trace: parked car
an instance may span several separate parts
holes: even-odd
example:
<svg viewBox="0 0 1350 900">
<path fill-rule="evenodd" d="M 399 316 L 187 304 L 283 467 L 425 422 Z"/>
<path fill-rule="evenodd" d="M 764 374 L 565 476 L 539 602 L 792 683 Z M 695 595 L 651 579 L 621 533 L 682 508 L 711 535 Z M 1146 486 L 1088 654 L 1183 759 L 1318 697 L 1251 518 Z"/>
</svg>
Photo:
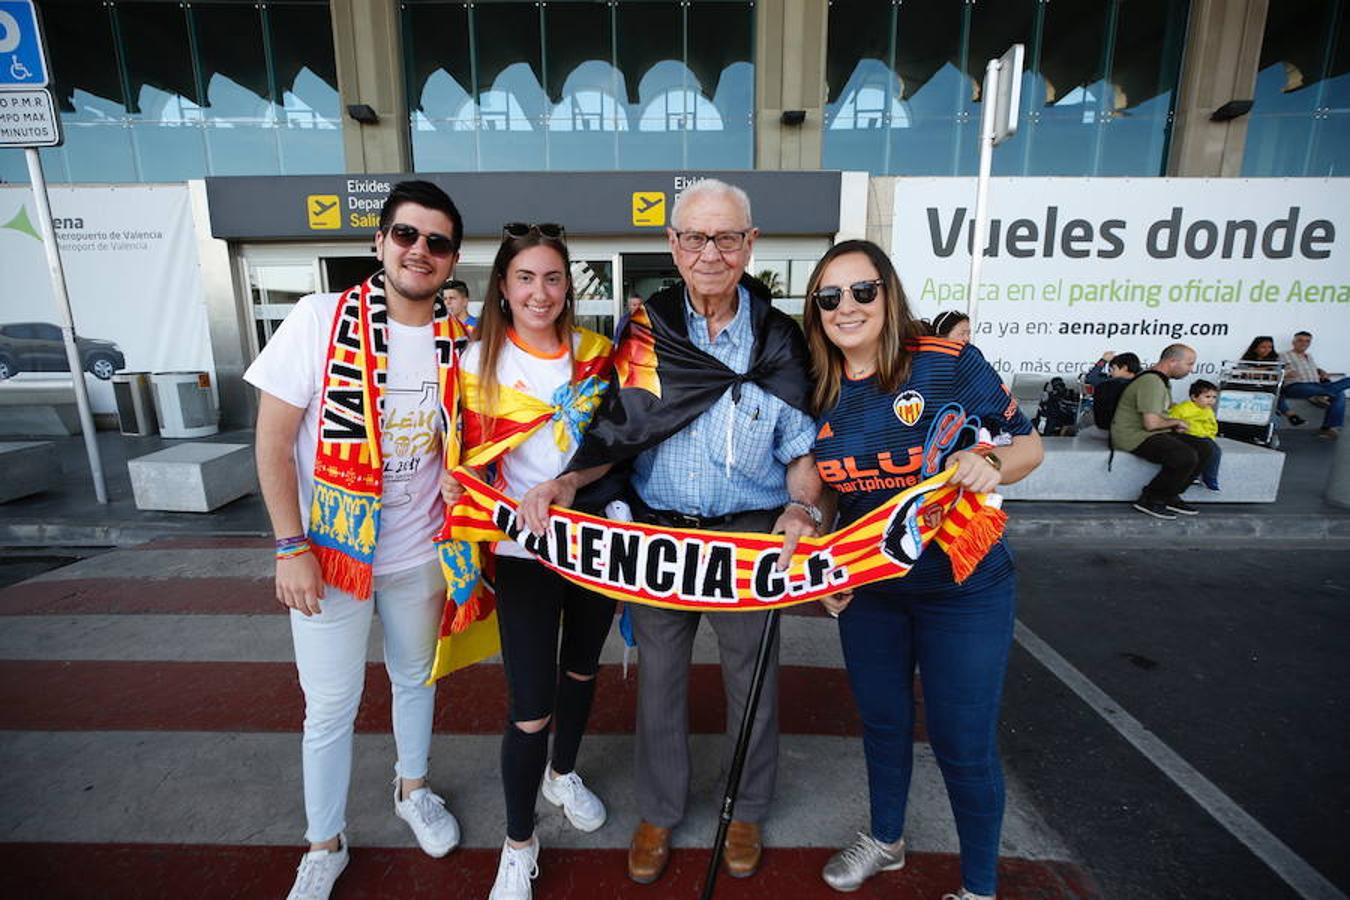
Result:
<svg viewBox="0 0 1350 900">
<path fill-rule="evenodd" d="M 21 372 L 56 371 L 70 371 L 60 327 L 49 323 L 31 322 L 0 324 L 0 381 Z M 102 380 L 109 380 L 115 372 L 126 367 L 125 356 L 115 343 L 111 341 L 77 336 L 76 342 L 83 370 Z"/>
</svg>

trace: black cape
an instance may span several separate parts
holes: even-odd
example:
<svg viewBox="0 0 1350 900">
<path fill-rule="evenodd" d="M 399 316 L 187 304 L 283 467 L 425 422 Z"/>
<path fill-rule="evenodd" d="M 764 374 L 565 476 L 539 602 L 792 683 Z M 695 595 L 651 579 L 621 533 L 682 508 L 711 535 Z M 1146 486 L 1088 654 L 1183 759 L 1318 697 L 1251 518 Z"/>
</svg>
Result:
<svg viewBox="0 0 1350 900">
<path fill-rule="evenodd" d="M 739 375 L 715 357 L 695 346 L 689 336 L 685 314 L 685 284 L 679 282 L 653 295 L 644 306 L 646 314 L 631 318 L 620 336 L 615 356 L 644 357 L 650 367 L 653 354 L 660 396 L 641 386 L 624 387 L 614 378 L 567 470 L 572 471 L 627 461 L 679 431 L 716 402 L 729 388 L 738 402 L 742 383 L 752 382 L 793 407 L 809 414 L 811 389 L 806 343 L 800 328 L 790 316 L 772 306 L 766 286 L 748 275 L 740 279 L 749 296 L 753 346 L 749 370 Z"/>
</svg>

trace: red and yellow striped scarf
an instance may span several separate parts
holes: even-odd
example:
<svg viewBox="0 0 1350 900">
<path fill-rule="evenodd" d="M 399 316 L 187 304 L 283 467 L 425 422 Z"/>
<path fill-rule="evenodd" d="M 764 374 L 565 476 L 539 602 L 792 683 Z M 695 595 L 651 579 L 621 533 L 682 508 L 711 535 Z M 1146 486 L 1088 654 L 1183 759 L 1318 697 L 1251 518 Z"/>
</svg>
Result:
<svg viewBox="0 0 1350 900">
<path fill-rule="evenodd" d="M 384 274 L 382 270 L 342 294 L 331 326 L 320 412 L 320 431 L 314 466 L 314 486 L 308 534 L 325 582 L 358 598 L 369 599 L 373 581 L 372 567 L 380 523 L 383 465 L 381 446 L 384 387 L 387 379 L 388 317 Z M 446 466 L 452 468 L 458 463 L 455 421 L 457 389 L 455 339 L 465 337 L 464 327 L 451 316 L 439 295 L 433 302 L 433 323 L 440 400 L 449 431 L 443 436 Z"/>
<path fill-rule="evenodd" d="M 609 383 L 611 341 L 587 329 L 576 329 L 572 381 L 558 389 L 548 402 L 501 384 L 489 411 L 478 376 L 460 367 L 458 391 L 462 411 L 463 431 L 459 461 L 463 466 L 482 467 L 494 462 L 551 422 L 556 445 L 564 452 L 576 446 Z M 441 625 L 431 681 L 498 651 L 494 598 L 490 576 L 491 560 L 479 539 L 461 535 L 455 530 L 455 509 L 447 509 L 445 523 L 437 538 L 442 569 L 450 588 Z"/>
</svg>

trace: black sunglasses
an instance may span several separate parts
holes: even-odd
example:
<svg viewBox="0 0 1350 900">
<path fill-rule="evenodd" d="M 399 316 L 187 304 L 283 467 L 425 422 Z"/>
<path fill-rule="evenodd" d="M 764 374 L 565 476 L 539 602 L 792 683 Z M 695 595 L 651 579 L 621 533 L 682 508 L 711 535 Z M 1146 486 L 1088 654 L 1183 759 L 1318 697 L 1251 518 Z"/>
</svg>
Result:
<svg viewBox="0 0 1350 900">
<path fill-rule="evenodd" d="M 845 289 L 849 292 L 858 304 L 869 304 L 874 300 L 883 284 L 881 278 L 870 281 L 857 282 L 845 288 L 831 286 L 818 289 L 812 294 L 812 298 L 821 310 L 830 311 L 837 309 L 841 302 Z"/>
<path fill-rule="evenodd" d="M 429 232 L 422 232 L 410 225 L 402 223 L 398 223 L 391 226 L 386 230 L 386 234 L 399 246 L 405 248 L 410 248 L 415 245 L 420 237 L 425 237 L 428 254 L 434 257 L 448 257 L 456 251 L 453 242 L 448 236 Z"/>
<path fill-rule="evenodd" d="M 565 230 L 562 225 L 555 223 L 539 223 L 511 222 L 503 225 L 503 239 L 512 238 L 517 239 L 526 237 L 532 233 L 536 233 L 548 239 L 561 240 L 565 237 Z"/>
</svg>

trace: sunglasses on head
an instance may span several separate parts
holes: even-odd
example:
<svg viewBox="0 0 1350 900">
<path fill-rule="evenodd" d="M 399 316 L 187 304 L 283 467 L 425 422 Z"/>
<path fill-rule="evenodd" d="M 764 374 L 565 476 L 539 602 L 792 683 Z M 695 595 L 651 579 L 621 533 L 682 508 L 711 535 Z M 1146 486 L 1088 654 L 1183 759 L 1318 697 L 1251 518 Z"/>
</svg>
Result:
<svg viewBox="0 0 1350 900">
<path fill-rule="evenodd" d="M 516 239 L 523 238 L 533 233 L 537 233 L 543 237 L 556 240 L 563 240 L 566 231 L 562 225 L 555 223 L 539 223 L 511 222 L 503 225 L 503 238 L 512 238 Z"/>
<path fill-rule="evenodd" d="M 842 301 L 844 290 L 851 294 L 855 302 L 862 304 L 869 304 L 875 299 L 883 283 L 881 279 L 858 282 L 844 288 L 832 286 L 817 289 L 811 296 L 814 301 L 821 310 L 830 311 L 836 310 Z"/>
<path fill-rule="evenodd" d="M 417 242 L 419 237 L 425 237 L 428 254 L 434 257 L 446 257 L 454 253 L 455 249 L 451 239 L 444 235 L 428 232 L 422 232 L 410 225 L 402 223 L 398 223 L 391 226 L 386 230 L 386 234 L 399 246 L 405 248 L 412 248 Z"/>
</svg>

